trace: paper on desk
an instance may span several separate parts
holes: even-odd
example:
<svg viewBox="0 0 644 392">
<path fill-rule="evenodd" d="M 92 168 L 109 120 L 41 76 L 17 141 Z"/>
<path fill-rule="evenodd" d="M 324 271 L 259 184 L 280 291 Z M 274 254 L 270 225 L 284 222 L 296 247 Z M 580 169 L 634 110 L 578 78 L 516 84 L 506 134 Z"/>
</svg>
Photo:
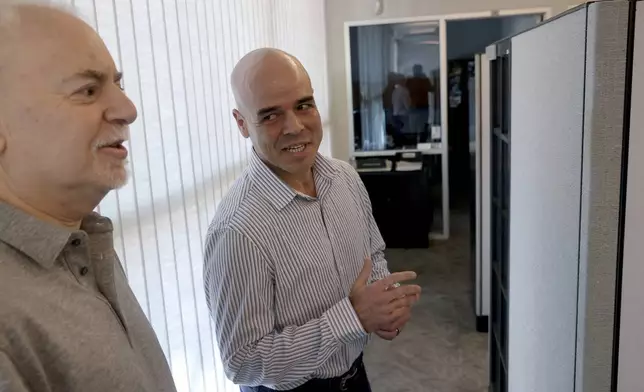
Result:
<svg viewBox="0 0 644 392">
<path fill-rule="evenodd" d="M 422 169 L 422 163 L 420 162 L 411 162 L 399 161 L 396 166 L 396 171 L 417 171 Z"/>
</svg>

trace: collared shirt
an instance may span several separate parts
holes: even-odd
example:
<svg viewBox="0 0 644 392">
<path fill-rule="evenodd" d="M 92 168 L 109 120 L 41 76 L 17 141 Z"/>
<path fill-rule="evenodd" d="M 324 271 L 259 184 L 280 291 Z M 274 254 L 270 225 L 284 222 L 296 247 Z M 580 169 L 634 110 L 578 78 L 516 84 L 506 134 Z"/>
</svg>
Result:
<svg viewBox="0 0 644 392">
<path fill-rule="evenodd" d="M 313 169 L 318 198 L 309 197 L 296 192 L 276 176 L 253 151 L 249 166 L 221 202 L 206 239 L 204 275 L 206 294 L 226 375 L 235 383 L 250 386 L 262 385 L 279 390 L 292 389 L 313 378 L 337 377 L 348 371 L 369 340 L 351 304 L 348 295 L 367 257 L 373 260 L 372 282 L 389 274 L 384 256 L 384 243 L 372 215 L 369 197 L 355 169 L 346 163 L 318 156 Z"/>
<path fill-rule="evenodd" d="M 112 223 L 95 213 L 84 219 L 80 230 L 74 231 L 51 225 L 0 202 L 0 391 L 60 392 L 133 392 L 174 392 L 175 388 L 164 354 L 150 325 L 128 285 L 127 280 L 113 248 Z"/>
</svg>

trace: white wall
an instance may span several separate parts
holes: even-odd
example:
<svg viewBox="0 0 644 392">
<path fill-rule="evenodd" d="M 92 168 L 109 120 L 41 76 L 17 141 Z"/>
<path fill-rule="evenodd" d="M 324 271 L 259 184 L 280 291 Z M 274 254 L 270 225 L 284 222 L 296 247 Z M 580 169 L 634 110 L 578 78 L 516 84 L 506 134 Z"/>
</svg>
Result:
<svg viewBox="0 0 644 392">
<path fill-rule="evenodd" d="M 406 0 L 386 1 L 384 13 L 380 17 L 374 14 L 374 0 L 326 0 L 326 23 L 327 31 L 328 65 L 330 85 L 331 152 L 334 157 L 347 160 L 349 156 L 350 147 L 349 143 L 350 139 L 348 131 L 349 117 L 347 106 L 345 61 L 344 22 L 425 16 L 495 10 L 543 7 L 552 7 L 553 15 L 566 10 L 570 4 L 570 0 L 483 0 L 474 2 L 470 0 Z"/>
</svg>

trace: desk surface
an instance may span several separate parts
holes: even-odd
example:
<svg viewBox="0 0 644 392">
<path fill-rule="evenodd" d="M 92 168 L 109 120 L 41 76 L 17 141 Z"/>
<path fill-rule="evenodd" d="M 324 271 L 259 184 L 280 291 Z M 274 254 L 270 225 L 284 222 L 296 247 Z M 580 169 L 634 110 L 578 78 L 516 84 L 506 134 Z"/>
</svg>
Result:
<svg viewBox="0 0 644 392">
<path fill-rule="evenodd" d="M 441 143 L 429 143 L 425 146 L 420 148 L 408 149 L 385 150 L 363 151 L 353 151 L 352 156 L 357 158 L 362 157 L 383 157 L 394 156 L 399 153 L 421 153 L 424 155 L 439 155 L 444 152 Z"/>
<path fill-rule="evenodd" d="M 396 168 L 396 172 L 417 171 L 422 170 L 422 162 L 409 162 L 401 161 L 397 163 Z M 355 169 L 360 173 L 368 173 L 387 172 L 391 172 L 392 166 L 392 162 L 388 160 L 386 162 L 386 167 L 376 168 L 365 168 Z"/>
</svg>

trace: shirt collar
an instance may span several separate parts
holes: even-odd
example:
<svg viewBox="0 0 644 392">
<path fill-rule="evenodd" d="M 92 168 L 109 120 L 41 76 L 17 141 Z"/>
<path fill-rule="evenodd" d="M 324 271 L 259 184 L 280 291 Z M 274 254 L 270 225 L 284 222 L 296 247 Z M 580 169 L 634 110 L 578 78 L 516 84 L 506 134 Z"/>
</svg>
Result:
<svg viewBox="0 0 644 392">
<path fill-rule="evenodd" d="M 250 173 L 254 183 L 262 186 L 262 190 L 268 200 L 279 210 L 281 210 L 300 194 L 294 190 L 273 172 L 262 160 L 253 149 L 249 161 Z M 318 153 L 313 166 L 314 178 L 319 198 L 323 197 L 326 190 L 337 174 L 337 170 L 333 165 L 331 160 Z"/>
<path fill-rule="evenodd" d="M 95 213 L 89 215 L 83 219 L 80 230 L 76 231 L 56 226 L 40 220 L 8 204 L 0 202 L 0 241 L 5 243 L 23 253 L 44 267 L 49 268 L 53 266 L 56 259 L 68 243 L 74 238 L 87 234 L 111 232 L 113 228 L 110 220 Z"/>
</svg>

